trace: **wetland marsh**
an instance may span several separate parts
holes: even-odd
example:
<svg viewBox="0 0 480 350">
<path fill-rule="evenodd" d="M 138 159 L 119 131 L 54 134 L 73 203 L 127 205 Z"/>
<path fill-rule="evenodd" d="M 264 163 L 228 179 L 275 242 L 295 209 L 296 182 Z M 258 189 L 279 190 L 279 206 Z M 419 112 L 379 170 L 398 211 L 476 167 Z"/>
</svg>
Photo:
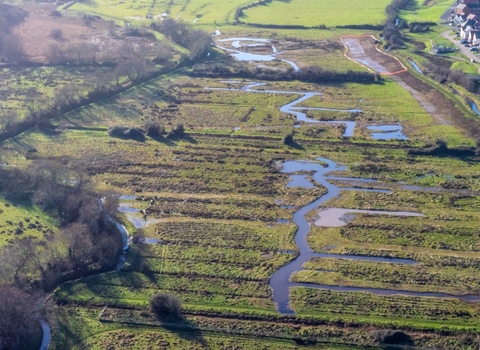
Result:
<svg viewBox="0 0 480 350">
<path fill-rule="evenodd" d="M 435 84 L 421 60 L 407 59 L 395 50 L 385 53 L 376 41 L 377 30 L 354 28 L 332 28 L 337 25 L 378 25 L 383 22 L 385 4 L 362 0 L 358 11 L 371 11 L 368 23 L 350 9 L 347 17 L 311 17 L 311 0 L 246 4 L 234 2 L 217 6 L 201 1 L 115 4 L 103 1 L 73 4 L 60 12 L 65 16 L 84 11 L 136 27 L 142 35 L 172 44 L 174 69 L 125 83 L 125 76 L 116 83 L 126 88 L 47 120 L 53 128 L 32 128 L 1 143 L 1 163 L 22 168 L 37 160 L 52 160 L 82 172 L 76 181 L 90 180 L 88 189 L 113 198 L 118 217 L 106 217 L 121 235 L 123 249 L 115 269 L 67 280 L 57 286 L 52 295 L 57 321 L 48 331 L 42 322 L 45 339 L 51 336 L 49 349 L 160 348 L 263 349 L 382 349 L 391 345 L 378 340 L 375 332 L 394 331 L 406 333 L 415 347 L 473 349 L 480 326 L 480 265 L 479 250 L 480 169 L 477 145 L 468 128 L 458 122 L 465 108 Z M 14 68 L 5 68 L 0 94 L 11 97 L 4 107 L 26 114 L 35 98 L 48 99 L 69 80 L 89 84 L 96 68 L 52 68 L 28 68 L 15 79 Z M 0 247 L 31 238 L 44 246 L 64 228 L 49 212 L 6 197 L 0 200 Z M 213 40 L 206 53 L 196 60 L 170 36 L 139 25 L 164 19 L 187 20 L 190 28 L 207 30 Z M 149 311 L 150 298 L 158 292 L 175 296 L 182 304 L 182 318 L 159 318 Z M 138 131 L 143 137 L 136 140 L 109 134 L 115 126 Z M 346 11 L 344 0 L 328 11 Z M 150 125 L 158 125 L 158 134 L 147 133 Z M 331 29 L 309 28 L 326 23 Z M 9 83 L 18 93 L 5 92 Z M 360 80 L 359 72 L 368 74 L 369 79 Z M 76 185 L 70 178 L 61 184 Z M 98 67 L 104 74 L 111 68 Z M 55 85 L 48 80 L 51 70 Z"/>
</svg>

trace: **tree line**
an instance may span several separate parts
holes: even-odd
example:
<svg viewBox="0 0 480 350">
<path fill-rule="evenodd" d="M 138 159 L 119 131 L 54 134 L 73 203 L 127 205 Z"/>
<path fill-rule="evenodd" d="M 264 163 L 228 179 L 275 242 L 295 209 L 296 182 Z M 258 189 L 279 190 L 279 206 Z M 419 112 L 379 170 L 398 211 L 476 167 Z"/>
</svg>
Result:
<svg viewBox="0 0 480 350">
<path fill-rule="evenodd" d="M 59 233 L 45 233 L 48 243 L 30 239 L 21 239 L 21 230 L 16 232 L 18 236 L 14 243 L 6 247 L 0 254 L 0 282 L 4 284 L 13 284 L 21 289 L 29 291 L 37 290 L 50 291 L 64 279 L 72 275 L 80 275 L 92 269 L 97 270 L 112 268 L 122 248 L 122 238 L 109 218 L 116 216 L 117 199 L 109 195 L 105 205 L 99 205 L 99 195 L 90 189 L 84 175 L 69 169 L 63 164 L 51 160 L 37 159 L 24 169 L 5 167 L 0 167 L 0 194 L 8 200 L 24 203 L 28 206 L 36 206 L 57 220 L 60 227 Z M 37 226 L 28 218 L 18 223 L 19 227 L 28 226 Z"/>
<path fill-rule="evenodd" d="M 57 220 L 59 227 L 58 232 L 43 229 L 44 239 L 40 240 L 22 237 L 24 227 L 41 228 L 40 223 L 34 222 L 35 218 L 25 217 L 17 223 L 8 223 L 19 227 L 15 231 L 16 239 L 0 252 L 0 340 L 0 350 L 23 349 L 40 337 L 39 322 L 49 316 L 50 305 L 45 293 L 51 291 L 62 282 L 94 273 L 110 270 L 116 266 L 122 247 L 122 238 L 112 221 L 117 211 L 118 201 L 115 196 L 107 196 L 102 205 L 99 204 L 99 194 L 91 190 L 84 176 L 60 163 L 51 160 L 37 159 L 25 168 L 0 167 L 0 195 L 9 200 L 29 206 L 36 206 Z"/>
<path fill-rule="evenodd" d="M 22 21 L 27 15 L 27 13 L 19 8 L 8 4 L 0 3 L 0 59 L 8 61 L 14 61 L 23 56 L 23 50 L 18 36 L 13 33 L 11 29 Z"/>
<path fill-rule="evenodd" d="M 341 72 L 328 70 L 318 66 L 311 66 L 303 68 L 299 71 L 295 71 L 292 67 L 286 70 L 279 70 L 260 68 L 253 68 L 247 65 L 240 65 L 233 70 L 228 65 L 221 63 L 214 63 L 207 66 L 194 66 L 193 70 L 184 73 L 193 76 L 220 77 L 234 77 L 267 80 L 298 80 L 306 82 L 321 83 L 337 83 L 354 82 L 368 84 L 381 82 L 383 80 L 380 75 L 368 72 L 360 71 L 351 71 Z"/>
<path fill-rule="evenodd" d="M 171 18 L 167 18 L 159 23 L 152 23 L 151 28 L 161 33 L 177 44 L 189 50 L 189 54 L 188 58 L 193 62 L 206 57 L 208 51 L 213 44 L 212 36 L 204 31 L 191 28 L 186 22 L 181 21 L 177 21 Z"/>
</svg>

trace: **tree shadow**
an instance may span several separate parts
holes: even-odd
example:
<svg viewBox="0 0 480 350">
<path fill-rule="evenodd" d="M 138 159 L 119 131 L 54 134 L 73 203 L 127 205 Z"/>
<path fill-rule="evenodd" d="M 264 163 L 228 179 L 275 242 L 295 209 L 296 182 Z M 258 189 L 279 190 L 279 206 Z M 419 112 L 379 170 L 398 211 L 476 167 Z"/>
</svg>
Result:
<svg viewBox="0 0 480 350">
<path fill-rule="evenodd" d="M 160 143 L 162 143 L 166 145 L 167 146 L 176 146 L 176 144 L 172 139 L 165 137 L 161 135 L 157 135 L 159 136 L 150 136 L 150 138 Z"/>
<path fill-rule="evenodd" d="M 188 134 L 186 134 L 183 138 L 183 140 L 192 144 L 197 144 L 198 142 L 192 137 Z"/>
<path fill-rule="evenodd" d="M 206 348 L 208 348 L 208 343 L 204 338 L 201 329 L 195 326 L 188 321 L 183 318 L 177 318 L 175 322 L 171 322 L 174 320 L 166 320 L 162 323 L 162 327 L 167 330 L 175 334 L 181 338 L 188 341 L 197 343 Z"/>
<path fill-rule="evenodd" d="M 297 150 L 305 150 L 305 148 L 301 145 L 294 141 L 292 143 L 288 144 L 289 147 Z"/>
</svg>

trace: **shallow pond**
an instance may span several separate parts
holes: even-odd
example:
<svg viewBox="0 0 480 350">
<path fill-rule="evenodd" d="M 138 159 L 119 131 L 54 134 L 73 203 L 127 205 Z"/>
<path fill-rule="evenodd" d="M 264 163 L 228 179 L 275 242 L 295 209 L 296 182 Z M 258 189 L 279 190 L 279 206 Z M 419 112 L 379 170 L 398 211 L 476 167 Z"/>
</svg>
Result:
<svg viewBox="0 0 480 350">
<path fill-rule="evenodd" d="M 282 52 L 279 53 L 276 48 L 269 39 L 257 38 L 229 38 L 227 39 L 218 40 L 218 42 L 224 42 L 226 43 L 231 42 L 231 46 L 236 50 L 229 49 L 218 45 L 216 46 L 225 51 L 231 52 L 230 55 L 234 57 L 240 61 L 257 61 L 262 62 L 268 61 L 279 60 L 289 64 L 295 71 L 300 71 L 300 68 L 293 62 L 289 60 L 281 59 L 275 56 L 282 53 Z M 245 46 L 247 48 L 251 47 L 264 46 L 268 44 L 270 44 L 272 52 L 272 54 L 256 54 L 238 50 Z M 255 42 L 257 44 L 249 44 L 248 42 Z M 247 42 L 244 46 L 242 42 Z"/>
<path fill-rule="evenodd" d="M 480 112 L 477 105 L 476 104 L 476 103 L 470 100 L 468 102 L 473 112 L 477 114 L 478 115 L 480 115 Z"/>
<path fill-rule="evenodd" d="M 393 125 L 376 125 L 368 126 L 366 130 L 374 131 L 371 133 L 371 137 L 376 140 L 409 140 L 402 132 L 403 128 L 400 124 L 395 124 Z"/>
</svg>

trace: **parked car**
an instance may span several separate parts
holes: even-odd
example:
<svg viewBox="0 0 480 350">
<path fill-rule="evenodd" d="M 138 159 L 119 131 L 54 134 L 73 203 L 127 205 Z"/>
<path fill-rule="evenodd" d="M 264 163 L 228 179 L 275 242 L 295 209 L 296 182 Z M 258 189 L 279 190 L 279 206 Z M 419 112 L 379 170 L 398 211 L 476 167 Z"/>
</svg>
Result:
<svg viewBox="0 0 480 350">
<path fill-rule="evenodd" d="M 462 44 L 466 44 L 467 42 L 467 40 L 463 39 L 461 39 L 460 42 Z"/>
<path fill-rule="evenodd" d="M 470 44 L 466 43 L 468 44 L 464 44 L 465 47 L 470 47 Z"/>
<path fill-rule="evenodd" d="M 474 52 L 475 50 L 475 52 L 479 51 L 479 48 L 477 47 L 471 47 L 469 50 L 469 51 Z"/>
</svg>

